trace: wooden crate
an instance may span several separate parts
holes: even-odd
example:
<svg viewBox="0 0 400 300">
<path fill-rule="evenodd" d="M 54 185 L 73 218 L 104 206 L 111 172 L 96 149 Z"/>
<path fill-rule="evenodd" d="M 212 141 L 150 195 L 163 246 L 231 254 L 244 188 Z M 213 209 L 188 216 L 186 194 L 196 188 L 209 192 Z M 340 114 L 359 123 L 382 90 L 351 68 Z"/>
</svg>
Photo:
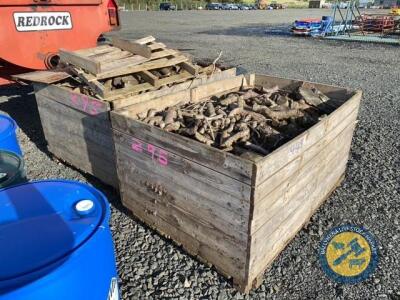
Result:
<svg viewBox="0 0 400 300">
<path fill-rule="evenodd" d="M 235 76 L 237 70 L 233 68 L 209 76 L 201 75 L 193 79 L 159 90 L 101 100 L 72 91 L 61 84 L 52 84 L 34 83 L 36 98 L 43 129 L 49 151 L 58 158 L 85 172 L 93 175 L 105 183 L 118 189 L 118 180 L 116 171 L 114 149 L 109 112 L 114 109 L 145 101 L 183 90 L 189 90 L 200 85 Z"/>
<path fill-rule="evenodd" d="M 259 284 L 264 271 L 342 180 L 344 175 L 362 93 L 332 86 L 315 84 L 317 88 L 339 104 L 336 110 L 311 128 L 266 156 L 261 158 L 245 159 L 176 134 L 167 132 L 139 121 L 132 116 L 155 107 L 159 110 L 182 101 L 200 102 L 210 96 L 237 90 L 242 86 L 263 86 L 270 88 L 277 85 L 282 89 L 290 90 L 299 81 L 253 74 L 245 77 L 241 76 L 187 90 L 111 112 L 111 115 L 122 201 L 137 217 L 183 246 L 188 252 L 213 265 L 224 275 L 233 278 L 233 283 L 242 291 L 246 292 Z"/>
</svg>

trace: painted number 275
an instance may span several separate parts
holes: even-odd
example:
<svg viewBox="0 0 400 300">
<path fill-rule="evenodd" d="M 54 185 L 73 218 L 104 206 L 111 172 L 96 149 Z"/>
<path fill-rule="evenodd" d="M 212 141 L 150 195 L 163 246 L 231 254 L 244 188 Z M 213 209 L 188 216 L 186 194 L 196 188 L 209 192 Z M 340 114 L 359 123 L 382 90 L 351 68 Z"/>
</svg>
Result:
<svg viewBox="0 0 400 300">
<path fill-rule="evenodd" d="M 146 153 L 150 155 L 151 155 L 152 160 L 157 162 L 161 165 L 163 166 L 167 166 L 168 164 L 168 153 L 164 150 L 157 147 L 151 144 L 147 143 L 145 143 L 136 139 L 132 139 L 131 150 L 137 153 Z"/>
</svg>

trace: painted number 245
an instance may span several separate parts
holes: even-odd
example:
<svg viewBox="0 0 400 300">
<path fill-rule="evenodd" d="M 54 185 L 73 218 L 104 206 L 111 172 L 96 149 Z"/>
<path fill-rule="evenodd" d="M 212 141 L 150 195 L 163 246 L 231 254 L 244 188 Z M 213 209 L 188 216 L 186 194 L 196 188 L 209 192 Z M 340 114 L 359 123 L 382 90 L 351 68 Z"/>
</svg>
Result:
<svg viewBox="0 0 400 300">
<path fill-rule="evenodd" d="M 168 153 L 164 150 L 157 147 L 151 144 L 142 142 L 136 139 L 132 139 L 131 150 L 137 153 L 147 153 L 151 155 L 152 160 L 156 161 L 157 162 L 161 165 L 163 166 L 167 166 L 168 164 Z"/>
</svg>

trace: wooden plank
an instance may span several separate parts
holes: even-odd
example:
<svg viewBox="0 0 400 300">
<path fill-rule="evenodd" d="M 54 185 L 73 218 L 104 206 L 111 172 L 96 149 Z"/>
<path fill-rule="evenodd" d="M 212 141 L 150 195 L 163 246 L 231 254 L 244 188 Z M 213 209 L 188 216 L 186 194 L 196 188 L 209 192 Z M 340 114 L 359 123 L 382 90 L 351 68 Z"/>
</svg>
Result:
<svg viewBox="0 0 400 300">
<path fill-rule="evenodd" d="M 155 82 L 155 86 L 158 87 L 159 87 L 171 84 L 183 82 L 193 78 L 194 76 L 188 72 L 184 70 L 178 74 L 166 77 L 166 78 L 159 79 Z"/>
<path fill-rule="evenodd" d="M 130 203 L 136 205 L 140 202 L 140 205 L 145 207 L 145 211 L 150 213 L 163 220 L 172 226 L 183 232 L 194 237 L 201 243 L 207 244 L 218 250 L 220 252 L 235 258 L 238 261 L 244 262 L 246 258 L 246 243 L 238 243 L 238 241 L 232 239 L 222 232 L 211 223 L 203 221 L 197 220 L 189 214 L 170 203 L 165 201 L 159 201 L 154 196 L 148 192 L 143 193 L 125 182 L 121 182 L 121 187 L 125 192 L 124 203 Z"/>
<path fill-rule="evenodd" d="M 184 90 L 196 87 L 202 84 L 206 84 L 211 82 L 228 78 L 232 77 L 236 75 L 236 68 L 232 68 L 221 72 L 220 73 L 216 73 L 210 76 L 203 75 L 199 77 L 189 81 L 166 88 L 159 90 L 153 91 L 138 95 L 130 95 L 126 94 L 123 98 L 117 99 L 116 100 L 113 96 L 112 103 L 114 109 L 118 109 L 132 105 L 138 103 L 147 101 L 151 99 L 158 98 L 166 95 L 167 94 L 172 94 Z"/>
<path fill-rule="evenodd" d="M 109 103 L 99 100 L 89 96 L 78 93 L 73 92 L 65 88 L 60 87 L 55 85 L 47 85 L 36 83 L 35 85 L 34 83 L 35 91 L 38 97 L 44 96 L 79 111 L 83 112 L 88 115 L 96 116 L 101 115 L 110 110 L 110 106 Z"/>
<path fill-rule="evenodd" d="M 235 214 L 230 211 L 226 213 L 225 209 L 217 205 L 213 202 L 204 197 L 200 197 L 190 191 L 186 187 L 182 190 L 180 185 L 178 190 L 178 186 L 175 191 L 173 187 L 166 182 L 151 177 L 151 172 L 144 171 L 138 168 L 132 168 L 133 165 L 128 156 L 119 152 L 118 155 L 118 170 L 120 181 L 134 189 L 150 195 L 158 202 L 162 202 L 167 205 L 185 214 L 196 222 L 207 224 L 207 227 L 212 228 L 221 232 L 227 236 L 227 239 L 240 244 L 247 243 L 248 237 L 247 226 L 247 222 L 241 215 L 242 221 L 238 220 L 239 215 Z M 129 177 L 133 175 L 139 177 Z"/>
<path fill-rule="evenodd" d="M 119 89 L 112 90 L 107 93 L 106 101 L 111 101 L 113 109 L 115 109 L 116 107 L 115 106 L 114 99 L 119 99 L 122 97 L 132 96 L 132 95 L 140 93 L 140 92 L 149 91 L 156 89 L 156 87 L 155 87 L 149 83 L 145 83 L 132 85 L 128 85 L 123 88 Z M 117 100 L 118 103 L 121 102 L 125 102 L 122 100 Z M 117 104 L 117 108 L 120 108 L 119 107 Z"/>
<path fill-rule="evenodd" d="M 137 191 L 127 190 L 123 187 L 121 187 L 121 193 L 124 205 L 133 212 L 133 214 L 147 224 L 148 224 L 156 230 L 167 237 L 172 239 L 179 244 L 192 255 L 196 256 L 209 263 L 215 266 L 218 271 L 227 276 L 232 276 L 233 273 L 240 281 L 244 276 L 244 263 L 231 256 L 231 253 L 225 253 L 217 249 L 213 245 L 199 242 L 198 238 L 188 234 L 179 227 L 175 226 L 175 222 L 171 224 L 162 218 L 151 213 L 153 210 L 148 209 L 149 201 L 145 200 L 149 198 L 145 194 L 141 194 Z"/>
<path fill-rule="evenodd" d="M 276 218 L 294 207 L 291 201 L 302 189 L 309 188 L 308 184 L 314 184 L 315 178 L 320 177 L 323 172 L 327 162 L 331 162 L 333 159 L 337 162 L 338 157 L 344 157 L 349 151 L 354 128 L 354 124 L 350 124 L 337 136 L 333 142 L 328 145 L 310 161 L 306 164 L 300 167 L 298 171 L 289 178 L 281 182 L 280 186 L 264 197 L 264 199 L 254 206 L 253 219 L 251 223 L 251 234 L 256 234 L 258 230 L 267 230 L 272 230 L 273 227 L 278 225 Z"/>
<path fill-rule="evenodd" d="M 194 76 L 197 76 L 199 73 L 199 67 L 192 64 L 188 62 L 184 62 L 180 64 L 181 67 Z"/>
<path fill-rule="evenodd" d="M 355 124 L 357 117 L 357 110 L 353 110 L 348 116 L 343 116 L 345 117 L 335 128 L 328 132 L 317 142 L 313 145 L 306 151 L 293 160 L 271 176 L 256 187 L 254 194 L 254 203 L 258 206 L 258 202 L 265 198 L 265 196 L 276 188 L 280 186 L 286 179 L 290 178 L 305 164 L 311 160 L 317 155 L 328 145 L 332 143 L 337 143 L 335 140 L 340 133 L 347 127 L 351 124 Z"/>
<path fill-rule="evenodd" d="M 69 68 L 72 73 L 77 76 L 85 83 L 90 87 L 90 89 L 98 95 L 103 98 L 107 96 L 107 92 L 108 92 L 104 86 L 104 85 L 97 81 L 97 78 L 93 75 L 85 72 L 81 69 L 76 68 L 71 66 L 70 68 Z"/>
<path fill-rule="evenodd" d="M 142 71 L 138 73 L 147 81 L 151 84 L 151 85 L 156 86 L 156 83 L 159 78 L 151 73 L 152 72 L 146 71 Z"/>
<path fill-rule="evenodd" d="M 148 36 L 140 39 L 135 40 L 135 42 L 142 45 L 150 43 L 155 41 L 156 39 L 152 36 Z"/>
<path fill-rule="evenodd" d="M 71 75 L 65 71 L 47 70 L 45 71 L 38 71 L 21 74 L 13 75 L 12 77 L 17 80 L 19 80 L 31 82 L 36 82 L 48 84 L 55 83 L 63 80 L 70 77 Z"/>
<path fill-rule="evenodd" d="M 111 39 L 113 45 L 117 47 L 126 51 L 128 51 L 134 54 L 137 54 L 144 57 L 149 58 L 151 57 L 151 51 L 150 47 L 143 44 L 123 39 L 119 38 L 120 37 L 113 36 Z"/>
<path fill-rule="evenodd" d="M 254 166 L 253 162 L 219 150 L 188 138 L 175 134 L 164 131 L 162 129 L 127 118 L 123 114 L 119 114 L 111 112 L 112 127 L 120 131 L 133 135 L 147 143 L 150 143 L 163 149 L 167 149 L 173 153 L 180 156 L 185 157 L 206 167 L 211 168 L 220 173 L 228 176 L 247 184 L 251 184 L 251 180 Z"/>
<path fill-rule="evenodd" d="M 95 176 L 104 182 L 118 188 L 118 183 L 115 162 L 113 141 L 111 135 L 104 135 L 104 132 L 97 131 L 90 127 L 91 123 L 89 119 L 83 124 L 75 121 L 74 114 L 79 113 L 72 109 L 64 106 L 64 114 L 58 114 L 53 110 L 49 108 L 49 104 L 58 109 L 63 106 L 57 102 L 41 98 L 37 99 L 42 126 L 48 146 L 50 152 L 60 159 L 85 172 Z M 72 116 L 68 113 L 73 112 Z"/>
<path fill-rule="evenodd" d="M 75 122 L 83 123 L 90 128 L 102 132 L 107 132 L 110 128 L 110 121 L 109 117 L 107 113 L 101 115 L 97 115 L 93 117 L 89 117 L 85 114 L 79 111 L 64 105 L 50 98 L 45 97 L 41 96 L 36 98 L 41 102 L 41 107 L 44 107 L 50 111 L 56 116 L 61 116 L 67 114 L 72 119 L 77 121 Z"/>
<path fill-rule="evenodd" d="M 178 56 L 171 59 L 167 59 L 163 58 L 156 60 L 145 62 L 139 65 L 135 65 L 131 64 L 131 65 L 115 69 L 114 68 L 109 71 L 107 71 L 97 74 L 98 80 L 127 74 L 140 72 L 142 71 L 156 69 L 170 66 L 178 64 L 188 60 L 185 56 Z M 145 59 L 147 58 L 142 58 Z"/>
<path fill-rule="evenodd" d="M 269 88 L 278 85 L 282 90 L 293 91 L 293 88 L 298 86 L 302 83 L 315 86 L 316 88 L 329 97 L 341 101 L 342 103 L 346 101 L 350 98 L 356 93 L 360 93 L 360 91 L 356 91 L 350 90 L 346 88 L 324 84 L 320 84 L 312 82 L 277 77 L 265 75 L 257 74 L 250 74 L 245 76 L 249 79 L 252 76 L 252 81 L 251 85 L 255 85 L 262 86 Z"/>
<path fill-rule="evenodd" d="M 112 51 L 113 51 L 113 47 L 109 45 L 101 45 L 91 48 L 90 48 L 75 50 L 74 52 L 80 55 L 90 57 L 90 56 L 102 53 L 106 53 Z"/>
<path fill-rule="evenodd" d="M 102 63 L 101 66 L 101 73 L 113 72 L 120 71 L 121 74 L 117 75 L 119 76 L 128 74 L 133 72 L 127 71 L 122 71 L 126 68 L 134 67 L 149 61 L 149 59 L 138 55 L 134 55 L 134 56 L 127 57 L 122 59 L 107 61 Z M 101 75 L 97 74 L 97 78 L 101 79 L 100 78 Z"/>
<path fill-rule="evenodd" d="M 191 92 L 191 98 L 193 102 L 199 102 L 213 95 L 226 92 L 233 89 L 237 89 L 241 87 L 245 82 L 243 74 L 235 77 L 213 82 L 206 85 L 202 85 L 192 89 Z"/>
<path fill-rule="evenodd" d="M 162 43 L 152 43 L 147 46 L 152 50 L 155 50 L 162 49 L 166 48 L 166 45 Z"/>
<path fill-rule="evenodd" d="M 175 50 L 171 49 L 162 49 L 164 50 L 153 52 L 152 51 L 151 58 L 153 60 L 158 59 L 170 56 L 174 56 L 178 54 L 179 52 Z"/>
<path fill-rule="evenodd" d="M 94 60 L 79 54 L 75 52 L 64 50 L 66 49 L 60 49 L 59 52 L 60 60 L 63 62 L 79 67 L 88 72 L 93 74 L 97 74 L 100 73 L 101 69 L 100 67 L 100 63 Z"/>
<path fill-rule="evenodd" d="M 291 215 L 286 218 L 280 227 L 268 236 L 264 236 L 263 240 L 269 242 L 261 245 L 252 242 L 251 249 L 248 280 L 250 281 L 266 269 L 285 247 L 294 237 L 296 234 L 311 217 L 315 211 L 329 196 L 333 192 L 344 173 L 347 164 L 335 164 L 332 169 L 328 177 L 323 177 L 311 194 L 306 195 L 302 192 L 298 197 L 298 199 L 309 198 L 299 209 L 294 211 Z"/>
<path fill-rule="evenodd" d="M 271 153 L 267 156 L 264 159 L 257 167 L 257 173 L 255 185 L 257 186 L 283 167 L 301 155 L 309 148 L 326 135 L 326 133 L 330 131 L 337 126 L 342 120 L 356 109 L 358 109 L 360 102 L 362 93 L 359 90 L 355 95 L 337 109 L 326 118 L 316 124 L 309 129 Z"/>
<path fill-rule="evenodd" d="M 132 55 L 130 52 L 126 51 L 122 51 L 121 49 L 115 48 L 115 50 L 107 53 L 103 53 L 92 56 L 91 57 L 92 59 L 101 63 L 106 63 L 106 62 L 118 60 L 123 59 L 130 57 L 132 57 Z"/>
<path fill-rule="evenodd" d="M 77 119 L 74 113 L 64 110 L 63 114 L 58 114 L 59 108 L 54 109 L 54 105 L 60 105 L 57 103 L 46 103 L 40 102 L 40 113 L 42 124 L 46 124 L 47 127 L 50 127 L 59 132 L 61 137 L 68 136 L 67 141 L 71 138 L 81 139 L 82 143 L 92 142 L 101 147 L 112 152 L 114 148 L 111 128 L 105 126 L 103 127 L 98 126 L 97 122 L 89 119 Z M 41 99 L 38 101 L 47 101 Z"/>
<path fill-rule="evenodd" d="M 193 162 L 188 158 L 172 152 L 167 148 L 154 145 L 153 143 L 149 144 L 139 138 L 135 135 L 130 135 L 114 130 L 114 138 L 119 144 L 128 156 L 134 165 L 144 170 L 151 170 L 167 179 L 166 182 L 170 181 L 174 181 L 178 179 L 187 186 L 191 186 L 194 184 L 201 184 L 206 191 L 207 188 L 222 191 L 242 201 L 250 202 L 251 190 L 250 186 L 231 177 L 225 176 L 209 167 Z M 158 156 L 162 150 L 165 162 L 160 163 Z M 141 148 L 136 151 L 132 150 L 134 144 Z M 153 153 L 148 152 L 148 147 L 153 148 Z"/>
</svg>

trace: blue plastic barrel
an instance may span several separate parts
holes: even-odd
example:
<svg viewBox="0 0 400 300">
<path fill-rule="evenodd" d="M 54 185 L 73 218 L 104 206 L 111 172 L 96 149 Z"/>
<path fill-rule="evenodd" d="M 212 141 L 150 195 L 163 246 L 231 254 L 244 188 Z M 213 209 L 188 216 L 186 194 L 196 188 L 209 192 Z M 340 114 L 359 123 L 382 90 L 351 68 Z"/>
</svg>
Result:
<svg viewBox="0 0 400 300">
<path fill-rule="evenodd" d="M 73 300 L 112 300 L 119 299 L 114 251 L 110 229 L 108 224 L 110 216 L 109 205 L 104 195 L 94 188 L 77 182 L 60 180 L 48 180 L 23 184 L 0 190 L 0 238 L 1 242 L 0 253 L 0 300 L 7 300 Z"/>
<path fill-rule="evenodd" d="M 4 188 L 27 181 L 26 180 L 23 158 L 16 153 L 4 150 L 0 150 L 0 188 Z M 1 215 L 1 209 L 0 212 Z M 0 245 L 1 248 L 1 242 Z"/>
<path fill-rule="evenodd" d="M 22 156 L 22 152 L 17 139 L 16 133 L 17 125 L 15 121 L 11 118 L 5 115 L 0 114 L 0 149 L 4 149 L 13 152 L 17 153 L 18 155 Z"/>
</svg>

